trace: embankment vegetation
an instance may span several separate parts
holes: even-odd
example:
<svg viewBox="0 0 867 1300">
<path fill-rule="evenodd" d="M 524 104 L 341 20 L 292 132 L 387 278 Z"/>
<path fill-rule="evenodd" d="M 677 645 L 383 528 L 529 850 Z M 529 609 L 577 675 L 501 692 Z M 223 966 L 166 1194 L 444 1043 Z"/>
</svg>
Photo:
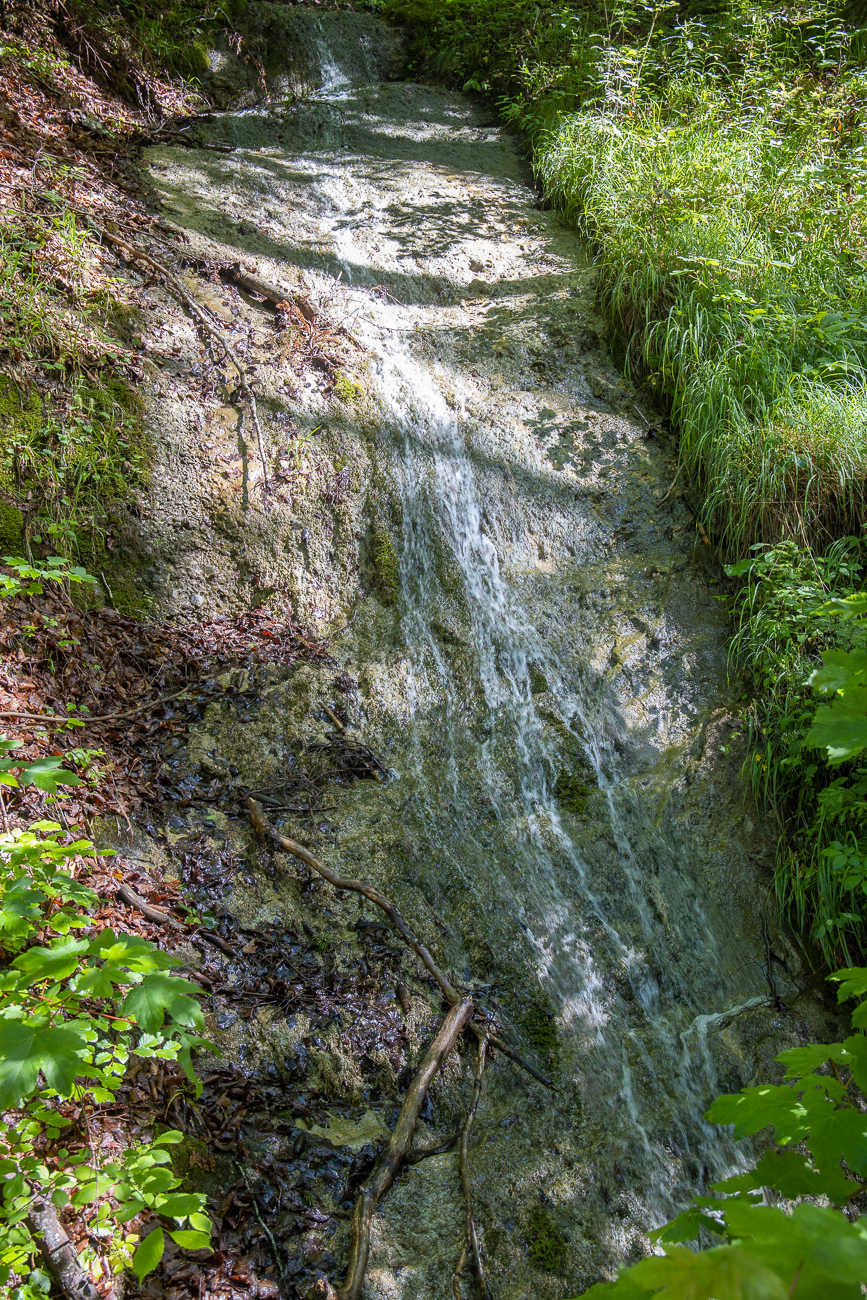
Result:
<svg viewBox="0 0 867 1300">
<path fill-rule="evenodd" d="M 589 238 L 598 258 L 600 295 L 620 363 L 665 403 L 678 439 L 681 484 L 697 499 L 703 525 L 719 548 L 733 582 L 733 667 L 752 679 L 754 698 L 746 709 L 751 737 L 748 778 L 760 802 L 773 809 L 780 827 L 776 891 L 791 920 L 827 963 L 860 959 L 866 952 L 867 814 L 861 767 L 806 743 L 817 701 L 809 681 L 825 654 L 860 646 L 853 624 L 816 612 L 828 599 L 863 589 L 865 492 L 867 477 L 867 136 L 865 132 L 867 9 L 812 0 L 787 7 L 756 0 L 592 4 L 561 0 L 386 0 L 385 9 L 409 30 L 417 72 L 496 99 L 503 118 L 525 134 L 544 196 Z"/>
</svg>

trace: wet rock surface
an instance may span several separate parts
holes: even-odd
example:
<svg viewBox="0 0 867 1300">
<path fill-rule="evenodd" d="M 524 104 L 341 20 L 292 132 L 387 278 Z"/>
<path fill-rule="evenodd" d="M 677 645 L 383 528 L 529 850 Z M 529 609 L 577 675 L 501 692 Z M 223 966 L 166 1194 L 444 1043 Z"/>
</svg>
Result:
<svg viewBox="0 0 867 1300">
<path fill-rule="evenodd" d="M 369 880 L 388 894 L 454 977 L 558 1083 L 554 1095 L 496 1056 L 487 1075 L 470 1157 L 480 1232 L 497 1295 L 572 1295 L 648 1249 L 646 1231 L 738 1162 L 734 1144 L 701 1118 L 714 1094 L 774 1074 L 773 1053 L 826 1032 L 824 1006 L 807 992 L 792 943 L 777 929 L 770 877 L 774 834 L 744 802 L 736 685 L 727 681 L 725 620 L 715 571 L 674 481 L 675 461 L 655 412 L 612 366 L 595 302 L 595 272 L 576 236 L 537 206 L 523 159 L 487 110 L 445 91 L 395 81 L 394 36 L 374 18 L 291 10 L 269 55 L 270 97 L 215 117 L 202 136 L 233 151 L 151 149 L 151 178 L 194 261 L 215 268 L 240 262 L 343 328 L 342 364 L 300 369 L 282 351 L 272 314 L 214 274 L 205 291 L 254 370 L 274 490 L 263 490 L 244 402 L 226 400 L 178 321 L 176 374 L 163 370 L 150 414 L 160 453 L 140 544 L 160 559 L 156 606 L 180 616 L 198 601 L 229 612 L 280 593 L 300 620 L 327 637 L 333 661 L 274 676 L 257 668 L 214 703 L 166 762 L 198 806 L 177 807 L 167 826 L 176 851 L 205 832 L 244 861 L 222 901 L 224 933 L 254 945 L 247 981 L 268 991 L 233 1000 L 218 991 L 226 956 L 189 960 L 216 987 L 213 1016 L 238 1086 L 269 1071 L 284 1079 L 287 1132 L 243 1141 L 292 1176 L 295 1200 L 331 1219 L 310 1225 L 299 1210 L 261 1207 L 300 1292 L 317 1269 L 338 1277 L 359 1161 L 393 1120 L 406 1079 L 442 1013 L 427 978 L 359 900 L 310 881 L 294 860 L 265 852 L 240 814 L 247 793 L 270 794 L 273 822 L 343 873 Z M 376 1214 L 367 1296 L 447 1297 L 464 1215 L 454 1152 L 409 1167 Z M 471 1094 L 472 1053 L 454 1054 L 434 1090 L 419 1143 L 453 1135 Z M 320 1024 L 303 961 L 315 963 L 330 1011 Z M 357 747 L 366 745 L 381 766 L 352 770 Z M 288 968 L 254 966 L 278 944 Z M 409 1016 L 397 1008 L 397 982 L 408 988 Z M 201 388 L 182 376 L 199 364 Z"/>
</svg>

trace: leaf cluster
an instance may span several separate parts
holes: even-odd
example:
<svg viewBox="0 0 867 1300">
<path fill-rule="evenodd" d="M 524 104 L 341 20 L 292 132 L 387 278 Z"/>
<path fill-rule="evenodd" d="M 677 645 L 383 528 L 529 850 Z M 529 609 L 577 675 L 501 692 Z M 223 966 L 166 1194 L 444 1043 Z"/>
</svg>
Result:
<svg viewBox="0 0 867 1300">
<path fill-rule="evenodd" d="M 201 1088 L 192 1065 L 191 1052 L 205 1043 L 199 986 L 170 973 L 179 960 L 140 937 L 104 929 L 94 933 L 90 915 L 99 900 L 76 876 L 76 863 L 96 852 L 90 841 L 63 842 L 59 824 L 42 822 L 0 836 L 0 1108 L 13 1118 L 0 1139 L 0 1286 L 29 1270 L 36 1247 L 26 1217 L 35 1196 L 49 1195 L 58 1207 L 70 1202 L 76 1209 L 96 1202 L 98 1226 L 113 1231 L 142 1218 L 157 1221 L 130 1259 L 141 1278 L 159 1262 L 165 1238 L 163 1223 L 179 1245 L 195 1249 L 209 1245 L 210 1222 L 203 1211 L 204 1197 L 178 1192 L 180 1181 L 168 1167 L 167 1144 L 181 1140 L 181 1134 L 162 1135 L 153 1145 L 128 1149 L 120 1161 L 100 1166 L 89 1152 L 74 1154 L 58 1145 L 70 1121 L 64 1103 L 71 1100 L 86 1108 L 113 1101 L 133 1057 L 177 1060 L 198 1092 Z"/>
<path fill-rule="evenodd" d="M 745 1139 L 771 1128 L 774 1142 L 754 1167 L 714 1186 L 714 1195 L 694 1197 L 690 1207 L 650 1236 L 660 1252 L 623 1271 L 615 1282 L 594 1285 L 585 1295 L 614 1300 L 780 1300 L 857 1300 L 867 1273 L 867 1227 L 840 1212 L 864 1189 L 867 1170 L 867 1041 L 867 1003 L 860 1002 L 852 1018 L 855 1033 L 840 1043 L 811 1045 L 783 1052 L 776 1059 L 786 1066 L 785 1083 L 747 1088 L 716 1099 L 705 1118 L 733 1128 L 735 1138 Z M 829 977 L 840 982 L 840 1001 L 867 994 L 867 968 L 849 968 Z M 704 1249 L 686 1249 L 683 1242 L 712 1243 Z"/>
</svg>

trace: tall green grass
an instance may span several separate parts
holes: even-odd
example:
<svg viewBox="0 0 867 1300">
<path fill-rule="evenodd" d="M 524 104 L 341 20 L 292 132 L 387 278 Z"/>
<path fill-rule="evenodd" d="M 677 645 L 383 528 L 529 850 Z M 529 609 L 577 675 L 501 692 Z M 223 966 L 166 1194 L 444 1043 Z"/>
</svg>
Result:
<svg viewBox="0 0 867 1300">
<path fill-rule="evenodd" d="M 757 803 L 776 812 L 779 836 L 775 883 L 780 904 L 800 932 L 814 941 L 828 965 L 861 961 L 867 953 L 864 898 L 867 891 L 867 766 L 859 762 L 831 769 L 803 744 L 817 706 L 806 680 L 820 662 L 821 651 L 863 649 L 864 628 L 817 611 L 830 596 L 845 596 L 864 589 L 867 578 L 867 548 L 862 538 L 846 537 L 831 545 L 823 555 L 789 541 L 755 549 L 753 555 L 730 570 L 744 579 L 734 599 L 735 632 L 731 644 L 732 659 L 752 676 L 756 690 L 745 717 L 750 730 L 746 773 Z"/>
<path fill-rule="evenodd" d="M 687 76 L 666 86 L 666 100 L 638 101 L 619 118 L 588 111 L 571 114 L 541 136 L 536 166 L 549 194 L 594 239 L 602 269 L 602 301 L 621 344 L 625 365 L 668 398 L 679 431 L 681 455 L 692 480 L 702 487 L 705 524 L 732 554 L 754 543 L 792 536 L 808 544 L 825 543 L 861 525 L 867 469 L 867 268 L 861 259 L 867 224 L 867 163 L 848 147 L 841 155 L 841 132 L 816 113 L 807 95 L 766 97 L 761 116 Z"/>
</svg>

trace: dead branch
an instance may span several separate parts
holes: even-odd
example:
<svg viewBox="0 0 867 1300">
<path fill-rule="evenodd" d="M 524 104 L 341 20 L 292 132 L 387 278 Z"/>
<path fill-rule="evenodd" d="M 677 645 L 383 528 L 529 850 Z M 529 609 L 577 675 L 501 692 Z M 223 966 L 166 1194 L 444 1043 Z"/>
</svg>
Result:
<svg viewBox="0 0 867 1300">
<path fill-rule="evenodd" d="M 428 950 L 414 935 L 401 915 L 389 900 L 377 890 L 365 882 L 343 877 L 327 867 L 300 845 L 275 831 L 265 815 L 262 805 L 252 798 L 248 798 L 247 804 L 255 830 L 261 835 L 270 836 L 277 845 L 305 863 L 336 888 L 359 893 L 379 906 L 386 914 L 394 927 L 437 982 L 447 1000 L 454 1005 L 461 1001 L 461 995 L 438 965 Z"/>
<path fill-rule="evenodd" d="M 124 902 L 140 911 L 147 919 L 157 924 L 165 925 L 172 929 L 181 930 L 185 928 L 181 922 L 166 912 L 151 905 L 127 885 L 122 885 L 118 888 L 116 896 Z"/>
<path fill-rule="evenodd" d="M 485 1066 L 486 1042 L 482 1037 L 478 1043 L 478 1053 L 471 1101 L 461 1135 L 459 1154 L 459 1167 L 466 1208 L 466 1220 L 464 1244 L 453 1277 L 453 1289 L 456 1300 L 461 1300 L 459 1282 L 468 1254 L 472 1250 L 477 1275 L 484 1300 L 489 1300 L 490 1293 L 481 1254 L 472 1206 L 472 1194 L 468 1162 L 468 1142 L 481 1093 L 482 1078 Z"/>
<path fill-rule="evenodd" d="M 370 1244 L 370 1231 L 373 1214 L 381 1198 L 393 1181 L 408 1150 L 419 1114 L 431 1082 L 473 1014 L 473 998 L 468 995 L 451 1007 L 440 1029 L 424 1057 L 410 1085 L 395 1128 L 370 1178 L 360 1191 L 352 1221 L 352 1242 L 346 1278 L 342 1287 L 336 1291 L 327 1278 L 320 1278 L 315 1287 L 316 1294 L 324 1300 L 358 1300 L 364 1280 Z"/>
<path fill-rule="evenodd" d="M 40 715 L 10 711 L 0 712 L 0 718 L 16 719 L 56 725 L 73 723 L 88 724 L 119 720 L 132 717 L 175 700 L 189 693 L 191 688 L 188 686 L 167 696 L 148 701 L 128 710 L 107 715 L 74 714 L 66 716 Z"/>
<path fill-rule="evenodd" d="M 248 798 L 247 802 L 254 828 L 259 835 L 270 838 L 280 847 L 305 863 L 336 888 L 356 892 L 371 900 L 384 911 L 395 928 L 432 976 L 441 989 L 447 1001 L 455 1005 L 461 997 L 449 978 L 440 968 L 424 944 L 416 938 L 401 915 L 390 901 L 376 889 L 364 882 L 340 876 L 322 863 L 302 846 L 275 831 L 268 820 L 261 804 L 253 798 Z M 486 1027 L 473 1021 L 469 1026 L 479 1039 L 485 1038 L 490 1045 L 497 1048 L 550 1090 L 556 1091 L 552 1082 Z"/>
<path fill-rule="evenodd" d="M 305 297 L 284 290 L 267 282 L 245 270 L 239 263 L 225 269 L 223 274 L 238 286 L 270 302 L 276 307 L 290 302 L 296 307 L 307 322 L 312 324 L 316 319 L 316 312 Z"/>
<path fill-rule="evenodd" d="M 110 1292 L 108 1297 L 102 1297 L 80 1263 L 75 1249 L 60 1221 L 56 1209 L 48 1197 L 37 1196 L 27 1213 L 27 1223 L 37 1240 L 44 1265 L 59 1292 L 70 1300 L 113 1300 L 114 1292 Z"/>
</svg>

